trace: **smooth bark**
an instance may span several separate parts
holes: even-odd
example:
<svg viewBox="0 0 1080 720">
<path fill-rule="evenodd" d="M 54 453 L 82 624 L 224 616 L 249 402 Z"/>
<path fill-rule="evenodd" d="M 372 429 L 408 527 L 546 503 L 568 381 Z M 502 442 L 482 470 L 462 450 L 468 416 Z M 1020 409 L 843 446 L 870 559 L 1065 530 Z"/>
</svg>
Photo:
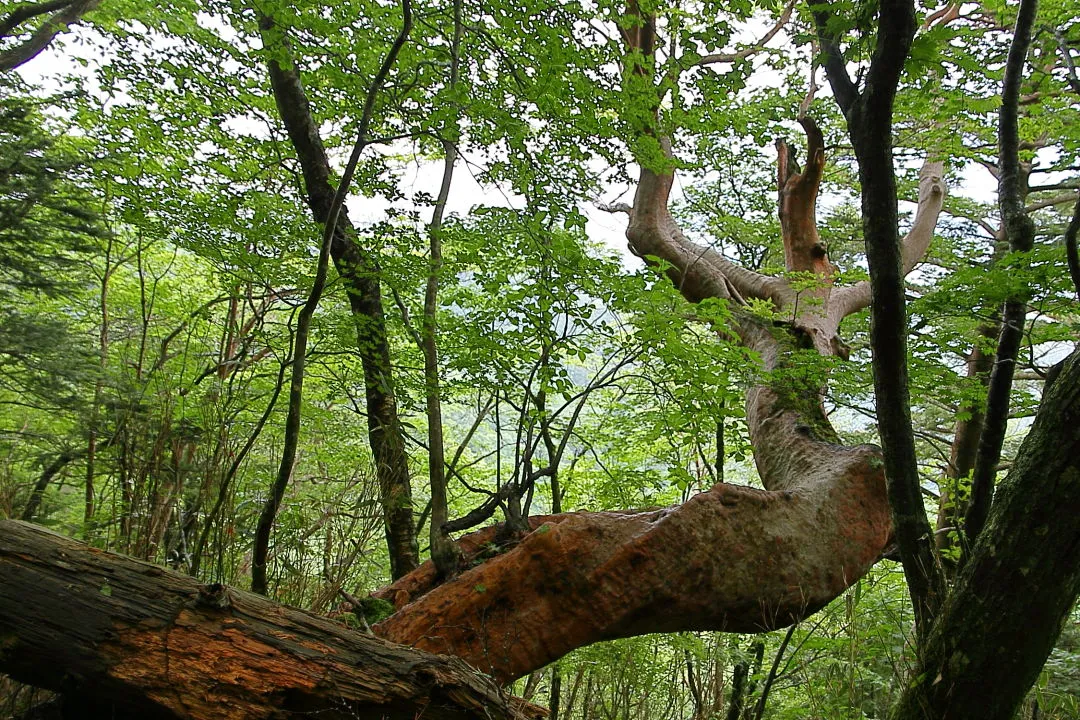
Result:
<svg viewBox="0 0 1080 720">
<path fill-rule="evenodd" d="M 428 422 L 429 488 L 431 496 L 431 509 L 429 539 L 431 556 L 441 574 L 448 576 L 457 571 L 461 556 L 456 544 L 445 528 L 449 515 L 444 434 L 440 390 L 441 386 L 438 353 L 438 331 L 437 318 L 439 281 L 443 266 L 442 251 L 442 227 L 456 164 L 458 151 L 456 140 L 460 132 L 455 120 L 447 122 L 441 143 L 444 156 L 442 177 L 439 192 L 428 228 L 429 242 L 428 274 L 425 288 L 421 345 L 423 355 L 427 418 Z M 450 47 L 451 58 L 448 85 L 452 93 L 457 89 L 460 71 L 460 49 L 463 26 L 461 0 L 455 0 L 453 6 L 454 27 Z"/>
<path fill-rule="evenodd" d="M 970 545 L 981 531 L 991 506 L 998 463 L 1007 427 L 1013 376 L 1026 322 L 1026 297 L 1008 297 L 1003 308 L 1001 327 L 995 361 L 990 377 L 985 418 L 973 471 L 971 497 L 964 524 L 965 537 Z M 1012 254 L 1029 252 L 1033 247 L 1035 226 L 1024 207 L 1026 175 L 1019 159 L 1018 107 L 1021 82 L 1037 8 L 1036 0 L 1021 0 L 1013 39 L 1007 60 L 999 120 L 999 202 L 1003 229 Z"/>
<path fill-rule="evenodd" d="M 892 151 L 892 112 L 899 79 L 916 30 L 915 11 L 911 0 L 882 0 L 878 10 L 878 27 L 872 59 L 861 90 L 850 77 L 832 25 L 833 8 L 827 2 L 813 7 L 826 71 L 835 98 L 845 117 L 859 166 L 863 233 L 872 290 L 870 342 L 873 356 L 873 369 L 878 425 L 898 548 L 914 609 L 918 634 L 924 635 L 945 594 L 945 578 L 934 551 L 933 536 L 923 503 L 911 418 L 907 362 L 907 319 L 904 280 L 906 263 L 898 232 L 897 194 Z"/>
</svg>

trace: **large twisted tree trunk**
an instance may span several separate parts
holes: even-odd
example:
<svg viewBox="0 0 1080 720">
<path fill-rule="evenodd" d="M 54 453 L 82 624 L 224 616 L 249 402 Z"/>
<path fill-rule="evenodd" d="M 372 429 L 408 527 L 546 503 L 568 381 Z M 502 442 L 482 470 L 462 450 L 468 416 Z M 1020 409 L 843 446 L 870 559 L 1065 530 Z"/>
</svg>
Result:
<svg viewBox="0 0 1080 720">
<path fill-rule="evenodd" d="M 677 507 L 640 513 L 576 513 L 539 519 L 530 535 L 509 551 L 433 588 L 434 573 L 425 566 L 384 592 L 402 607 L 374 630 L 383 637 L 432 651 L 455 654 L 504 682 L 533 671 L 573 649 L 596 641 L 661 631 L 708 630 L 759 632 L 786 626 L 819 609 L 865 573 L 884 551 L 892 534 L 880 452 L 875 446 L 842 447 L 822 409 L 819 388 L 789 385 L 790 374 L 774 373 L 789 380 L 752 388 L 747 397 L 747 420 L 759 472 L 766 491 L 721 483 Z M 750 273 L 685 240 L 667 212 L 665 194 L 672 177 L 645 170 L 632 214 L 628 237 L 637 253 L 665 259 L 675 282 L 689 299 L 772 294 L 779 308 L 791 307 L 794 295 L 783 281 Z M 761 355 L 765 371 L 781 370 L 809 347 L 826 354 L 843 347 L 836 335 L 841 309 L 862 307 L 850 299 L 858 287 L 831 293 L 825 305 L 813 305 L 789 325 L 774 327 L 736 310 L 740 338 Z M 941 195 L 936 166 L 927 167 L 924 186 L 927 211 L 936 214 Z"/>
<path fill-rule="evenodd" d="M 820 286 L 801 295 L 783 278 L 755 274 L 687 240 L 667 207 L 674 176 L 670 140 L 643 132 L 646 141 L 659 145 L 667 162 L 658 167 L 643 166 L 633 207 L 612 207 L 629 215 L 627 235 L 632 251 L 650 262 L 660 261 L 674 284 L 691 303 L 714 297 L 727 301 L 739 339 L 761 357 L 765 380 L 747 394 L 747 425 L 764 491 L 721 483 L 677 507 L 641 513 L 579 513 L 543 519 L 517 547 L 435 588 L 433 572 L 424 567 L 386 591 L 402 607 L 374 630 L 383 637 L 459 656 L 504 682 L 532 671 L 573 649 L 596 641 L 662 631 L 699 630 L 758 632 L 785 626 L 819 609 L 864 574 L 886 549 L 892 534 L 881 452 L 876 446 L 842 447 L 822 407 L 823 387 L 787 370 L 806 361 L 807 355 L 847 355 L 838 331 L 842 319 L 870 304 L 869 284 L 833 289 L 833 270 L 816 232 L 815 203 L 825 157 L 821 134 L 812 121 L 804 120 L 809 146 L 807 170 L 800 172 L 790 145 L 779 145 L 779 202 L 788 270 L 815 273 Z M 904 243 L 903 271 L 909 272 L 926 251 L 944 196 L 941 164 L 928 162 L 923 169 L 917 218 Z M 643 15 L 623 33 L 633 58 L 649 57 L 654 23 Z M 748 298 L 770 300 L 784 322 L 764 322 L 743 309 Z M 647 63 L 633 60 L 629 73 L 648 78 Z M 632 2 L 629 13 L 641 14 Z"/>
</svg>

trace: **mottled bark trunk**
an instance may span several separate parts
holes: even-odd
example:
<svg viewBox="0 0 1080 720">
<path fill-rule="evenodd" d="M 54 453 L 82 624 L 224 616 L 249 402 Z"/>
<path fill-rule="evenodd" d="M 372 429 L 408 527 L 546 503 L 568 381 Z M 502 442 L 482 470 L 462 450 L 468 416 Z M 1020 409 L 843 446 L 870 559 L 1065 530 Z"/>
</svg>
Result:
<svg viewBox="0 0 1080 720">
<path fill-rule="evenodd" d="M 259 718 L 428 718 L 537 718 L 537 708 L 513 705 L 497 686 L 457 659 L 433 656 L 371 637 L 309 613 L 281 606 L 255 595 L 218 585 L 203 585 L 187 576 L 130 558 L 100 551 L 23 522 L 0 521 L 0 671 L 26 683 L 63 692 L 70 715 L 85 718 L 248 720 Z"/>
<path fill-rule="evenodd" d="M 974 467 L 976 454 L 983 424 L 984 411 L 982 402 L 967 402 L 958 409 L 958 414 L 964 418 L 956 421 L 950 453 L 950 459 L 939 487 L 939 506 L 936 524 L 935 543 L 938 552 L 946 566 L 952 568 L 955 563 L 948 559 L 956 552 L 958 533 L 962 532 L 961 521 L 967 509 L 966 498 L 957 493 L 958 484 L 969 478 Z M 998 335 L 998 326 L 986 324 L 979 327 L 979 341 L 974 345 L 966 363 L 966 375 L 969 380 L 977 380 L 985 389 L 994 361 L 994 354 L 985 352 L 982 348 L 982 343 Z"/>
<path fill-rule="evenodd" d="M 343 207 L 331 247 L 331 256 L 345 287 L 356 327 L 357 349 L 365 375 L 365 396 L 369 439 L 379 481 L 387 544 L 393 578 L 400 578 L 417 567 L 419 557 L 413 513 L 410 479 L 403 433 L 397 409 L 391 360 L 382 300 L 377 253 L 364 252 L 358 243 L 355 229 Z M 275 59 L 267 63 L 277 106 L 303 170 L 308 203 L 316 220 L 322 222 L 331 208 L 335 191 L 331 181 L 331 169 L 296 66 L 285 68 Z"/>
<path fill-rule="evenodd" d="M 384 591 L 401 609 L 375 628 L 377 635 L 462 657 L 502 682 L 527 674 L 577 647 L 597 641 L 652 632 L 688 630 L 764 631 L 789 625 L 823 606 L 861 576 L 883 552 L 892 532 L 880 449 L 873 446 L 843 447 L 824 412 L 821 385 L 791 379 L 801 374 L 782 372 L 802 361 L 802 353 L 843 354 L 837 328 L 844 315 L 863 307 L 861 296 L 832 292 L 829 264 L 809 227 L 823 156 L 811 122 L 806 124 L 811 137 L 811 165 L 801 176 L 788 161 L 781 205 L 786 216 L 784 240 L 803 270 L 820 273 L 819 303 L 798 304 L 798 295 L 785 280 L 748 271 L 687 240 L 667 208 L 674 175 L 670 169 L 642 169 L 633 208 L 627 233 L 632 251 L 645 259 L 663 261 L 667 276 L 690 302 L 714 297 L 728 300 L 741 341 L 760 355 L 766 382 L 747 393 L 747 423 L 764 491 L 720 483 L 677 507 L 647 512 L 578 513 L 531 520 L 533 531 L 512 549 L 438 586 L 435 571 L 426 566 Z M 924 248 L 943 196 L 939 166 L 930 164 L 921 187 L 917 245 Z M 767 324 L 739 308 L 747 297 L 771 300 L 779 312 L 790 312 L 790 322 Z M 487 534 L 462 539 L 465 554 Z M 642 23 L 635 35 L 648 34 L 649 23 Z M 670 144 L 662 138 L 659 146 L 670 156 Z"/>
<path fill-rule="evenodd" d="M 786 490 L 766 491 L 721 484 L 675 508 L 639 513 L 575 513 L 547 518 L 515 548 L 463 573 L 412 601 L 375 628 L 377 635 L 425 649 L 456 655 L 505 682 L 540 668 L 573 649 L 596 641 L 654 632 L 693 630 L 759 632 L 789 625 L 822 607 L 858 578 L 878 559 L 891 534 L 879 457 L 873 448 L 862 447 L 818 453 L 816 466 L 803 465 L 804 481 Z"/>
<path fill-rule="evenodd" d="M 1011 720 L 1045 662 L 1080 591 L 1080 524 L 1073 509 L 1080 506 L 1080 371 L 1080 352 L 1074 352 L 1067 360 L 1059 376 L 1047 390 L 1035 420 L 1008 473 L 997 490 L 989 518 L 922 648 L 912 681 L 892 716 L 896 720 Z"/>
</svg>

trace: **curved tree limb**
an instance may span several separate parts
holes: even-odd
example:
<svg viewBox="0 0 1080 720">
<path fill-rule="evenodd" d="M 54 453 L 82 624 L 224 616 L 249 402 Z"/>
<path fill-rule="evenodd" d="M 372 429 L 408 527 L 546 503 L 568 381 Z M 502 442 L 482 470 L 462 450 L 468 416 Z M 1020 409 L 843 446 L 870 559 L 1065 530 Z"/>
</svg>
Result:
<svg viewBox="0 0 1080 720">
<path fill-rule="evenodd" d="M 911 227 L 901 242 L 902 268 L 901 272 L 905 276 L 911 272 L 928 251 L 947 193 L 947 187 L 943 178 L 944 168 L 942 162 L 926 159 L 920 172 L 919 191 L 915 218 Z M 836 289 L 832 292 L 828 316 L 838 324 L 846 317 L 870 306 L 872 296 L 870 282 L 862 281 L 853 285 Z"/>
<path fill-rule="evenodd" d="M 653 632 L 707 629 L 756 633 L 791 624 L 822 607 L 876 562 L 891 534 L 881 471 L 875 468 L 875 447 L 835 448 L 824 457 L 825 443 L 817 443 L 814 466 L 790 467 L 790 489 L 765 492 L 721 483 L 678 507 L 639 513 L 578 513 L 548 518 L 514 548 L 421 595 L 374 628 L 377 635 L 438 652 L 451 652 L 504 682 L 538 669 L 573 649 L 596 641 Z M 391 596 L 403 588 L 390 586 Z"/>
<path fill-rule="evenodd" d="M 19 67 L 34 58 L 48 47 L 59 33 L 64 31 L 71 25 L 79 22 L 86 13 L 91 11 L 99 5 L 101 0 L 68 0 L 64 2 L 54 1 L 35 4 L 28 4 L 17 7 L 8 14 L 0 24 L 0 38 L 11 36 L 23 22 L 56 10 L 25 41 L 0 53 L 0 72 L 7 72 Z"/>
</svg>

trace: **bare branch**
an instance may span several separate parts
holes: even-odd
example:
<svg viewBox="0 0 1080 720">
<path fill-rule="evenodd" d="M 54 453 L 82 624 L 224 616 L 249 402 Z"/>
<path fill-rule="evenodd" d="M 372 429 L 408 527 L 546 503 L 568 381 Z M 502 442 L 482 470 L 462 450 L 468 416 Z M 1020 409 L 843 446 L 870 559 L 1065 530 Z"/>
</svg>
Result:
<svg viewBox="0 0 1080 720">
<path fill-rule="evenodd" d="M 710 54 L 702 57 L 689 67 L 704 66 L 722 63 L 733 63 L 751 56 L 762 50 L 779 32 L 790 20 L 796 0 L 789 0 L 777 21 L 757 42 L 738 51 L 731 53 Z"/>
<path fill-rule="evenodd" d="M 1072 192 L 1061 194 L 1031 203 L 1025 206 L 1024 210 L 1029 213 L 1034 211 L 1067 203 L 1071 203 L 1076 201 L 1078 197 L 1078 192 Z"/>
<path fill-rule="evenodd" d="M 960 3 L 950 3 L 950 4 L 928 15 L 920 28 L 926 31 L 932 27 L 939 27 L 944 26 L 960 18 Z"/>
<path fill-rule="evenodd" d="M 902 270 L 904 275 L 909 274 L 925 255 L 931 242 L 947 191 L 943 178 L 943 163 L 927 159 L 920 173 L 919 194 L 915 220 L 911 228 L 902 241 Z M 867 280 L 854 285 L 834 290 L 830 304 L 829 315 L 837 323 L 845 317 L 868 307 L 871 301 L 871 287 Z"/>
</svg>

